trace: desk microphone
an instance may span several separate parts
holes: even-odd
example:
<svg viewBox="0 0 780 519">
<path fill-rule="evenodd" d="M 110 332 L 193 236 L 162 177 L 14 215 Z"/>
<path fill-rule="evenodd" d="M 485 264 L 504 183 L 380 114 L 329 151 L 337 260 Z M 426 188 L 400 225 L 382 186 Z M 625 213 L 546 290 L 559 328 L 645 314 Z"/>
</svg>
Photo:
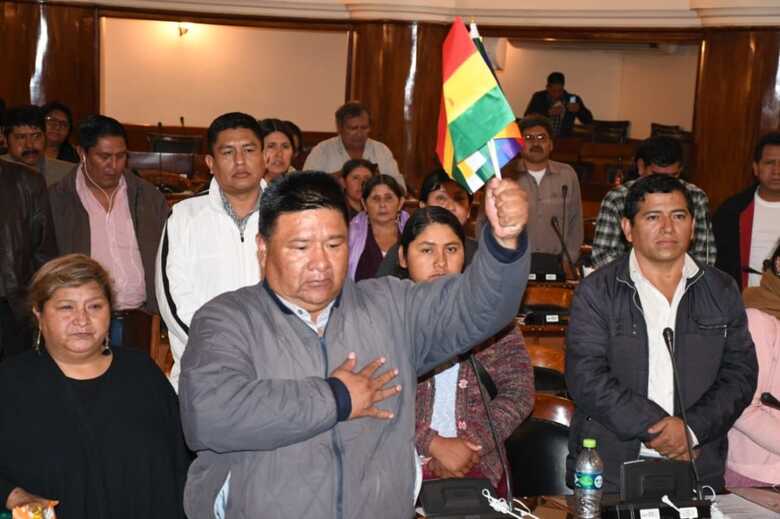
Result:
<svg viewBox="0 0 780 519">
<path fill-rule="evenodd" d="M 670 356 L 674 380 L 675 392 L 680 409 L 682 419 L 685 431 L 686 445 L 694 478 L 694 483 L 697 499 L 704 500 L 698 470 L 692 452 L 691 438 L 690 436 L 686 410 L 682 395 L 682 389 L 680 384 L 675 355 L 674 332 L 669 326 L 663 329 L 663 337 Z"/>
<path fill-rule="evenodd" d="M 575 279 L 579 279 L 579 274 L 576 269 L 570 255 L 564 240 L 560 225 L 558 220 L 556 216 L 552 216 L 550 221 L 553 229 L 562 247 L 563 255 L 571 270 Z"/>
<path fill-rule="evenodd" d="M 760 399 L 761 403 L 773 409 L 780 410 L 780 401 L 776 398 L 769 392 L 765 392 L 761 394 Z"/>
</svg>

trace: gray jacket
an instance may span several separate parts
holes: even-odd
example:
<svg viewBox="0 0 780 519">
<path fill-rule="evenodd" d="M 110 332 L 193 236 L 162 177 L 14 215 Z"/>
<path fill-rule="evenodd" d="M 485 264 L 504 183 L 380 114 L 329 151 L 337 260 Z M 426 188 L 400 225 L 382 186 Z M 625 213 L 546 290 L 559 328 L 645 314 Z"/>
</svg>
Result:
<svg viewBox="0 0 780 519">
<path fill-rule="evenodd" d="M 517 252 L 499 248 L 492 236 L 484 236 L 471 266 L 463 274 L 420 285 L 390 277 L 354 283 L 348 279 L 334 307 L 323 338 L 283 306 L 265 285 L 256 285 L 218 296 L 194 314 L 180 380 L 180 404 L 186 440 L 199 455 L 190 468 L 185 494 L 185 509 L 190 519 L 212 518 L 215 497 L 230 472 L 227 518 L 413 518 L 415 391 L 417 376 L 496 333 L 516 315 L 526 283 L 530 263 L 525 233 Z M 402 393 L 378 405 L 395 413 L 390 421 L 367 418 L 338 422 L 336 400 L 326 378 L 353 351 L 357 353 L 358 369 L 380 355 L 388 359 L 382 370 L 398 368 Z"/>
</svg>

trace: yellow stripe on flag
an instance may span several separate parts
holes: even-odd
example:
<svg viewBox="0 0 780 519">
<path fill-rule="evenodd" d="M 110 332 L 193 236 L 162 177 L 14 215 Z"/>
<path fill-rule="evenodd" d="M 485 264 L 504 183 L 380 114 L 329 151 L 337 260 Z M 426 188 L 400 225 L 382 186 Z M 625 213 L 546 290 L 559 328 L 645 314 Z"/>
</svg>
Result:
<svg viewBox="0 0 780 519">
<path fill-rule="evenodd" d="M 454 173 L 454 149 L 451 134 L 448 127 L 446 132 L 443 152 L 444 156 L 443 167 L 450 177 L 453 177 Z"/>
<path fill-rule="evenodd" d="M 448 124 L 453 121 L 482 97 L 492 89 L 496 87 L 495 79 L 490 72 L 479 52 L 474 52 L 467 60 L 463 62 L 444 84 L 443 88 L 447 119 Z"/>
</svg>

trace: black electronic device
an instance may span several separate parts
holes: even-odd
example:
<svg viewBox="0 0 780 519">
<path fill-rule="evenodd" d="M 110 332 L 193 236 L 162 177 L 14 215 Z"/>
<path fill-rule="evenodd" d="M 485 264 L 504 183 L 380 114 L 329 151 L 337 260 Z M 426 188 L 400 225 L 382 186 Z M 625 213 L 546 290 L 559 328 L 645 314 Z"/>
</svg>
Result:
<svg viewBox="0 0 780 519">
<path fill-rule="evenodd" d="M 568 323 L 569 319 L 569 311 L 558 307 L 548 306 L 523 307 L 522 312 L 524 317 L 523 324 L 528 325 L 541 325 L 558 324 L 563 325 Z"/>
<path fill-rule="evenodd" d="M 695 487 L 689 462 L 660 459 L 643 459 L 626 462 L 621 466 L 620 495 L 604 496 L 601 506 L 601 515 L 602 519 L 676 519 L 682 517 L 711 518 L 711 504 L 708 500 L 694 499 Z M 684 515 L 677 510 L 684 509 Z M 695 515 L 691 509 L 696 508 Z M 670 506 L 669 501 L 676 507 Z"/>
<path fill-rule="evenodd" d="M 621 465 L 620 478 L 620 498 L 622 502 L 646 502 L 659 501 L 665 494 L 674 501 L 680 500 L 685 501 L 690 500 L 694 495 L 694 483 L 689 464 L 685 462 L 659 458 L 655 459 L 646 458 L 626 462 Z"/>
<path fill-rule="evenodd" d="M 425 491 L 420 496 L 420 502 L 427 517 L 439 519 L 496 519 L 506 517 L 492 509 L 482 493 L 485 488 L 494 496 L 494 491 L 486 480 L 479 478 L 451 478 L 449 479 L 430 480 L 425 482 Z"/>
<path fill-rule="evenodd" d="M 675 507 L 669 505 L 658 500 L 631 502 L 622 502 L 616 495 L 612 496 L 606 495 L 602 500 L 600 519 L 678 519 L 682 517 L 694 517 L 700 519 L 711 519 L 711 505 L 709 501 L 691 500 L 671 500 Z M 694 515 L 692 508 L 696 510 Z M 682 515 L 678 510 L 683 511 Z"/>
<path fill-rule="evenodd" d="M 561 282 L 565 281 L 565 274 L 562 267 L 561 259 L 559 255 L 544 253 L 531 253 L 531 263 L 529 277 L 529 281 L 542 282 Z"/>
</svg>

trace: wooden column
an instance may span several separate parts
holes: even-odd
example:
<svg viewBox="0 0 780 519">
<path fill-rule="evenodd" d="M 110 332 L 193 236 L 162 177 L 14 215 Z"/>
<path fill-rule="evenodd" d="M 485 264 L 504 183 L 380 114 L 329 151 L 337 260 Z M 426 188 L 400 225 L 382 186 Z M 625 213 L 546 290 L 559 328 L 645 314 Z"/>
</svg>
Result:
<svg viewBox="0 0 780 519">
<path fill-rule="evenodd" d="M 71 107 L 75 121 L 99 110 L 99 68 L 97 11 L 95 7 L 84 7 L 27 2 L 0 1 L 0 54 L 3 62 L 0 77 L 0 92 L 9 107 L 21 104 L 42 104 L 49 101 L 58 100 Z"/>
<path fill-rule="evenodd" d="M 417 193 L 422 178 L 435 166 L 434 156 L 441 84 L 441 46 L 449 26 L 429 23 L 397 22 L 356 22 L 350 36 L 350 60 L 348 73 L 347 98 L 360 100 L 367 105 L 372 115 L 372 136 L 388 145 L 393 152 L 410 188 Z"/>
<path fill-rule="evenodd" d="M 708 193 L 713 211 L 727 198 L 744 189 L 753 181 L 751 166 L 753 151 L 760 135 L 770 130 L 777 129 L 780 122 L 780 109 L 778 68 L 780 32 L 777 28 L 746 30 L 724 29 L 705 30 L 699 67 L 694 127 L 697 152 L 696 168 L 691 181 Z"/>
</svg>

